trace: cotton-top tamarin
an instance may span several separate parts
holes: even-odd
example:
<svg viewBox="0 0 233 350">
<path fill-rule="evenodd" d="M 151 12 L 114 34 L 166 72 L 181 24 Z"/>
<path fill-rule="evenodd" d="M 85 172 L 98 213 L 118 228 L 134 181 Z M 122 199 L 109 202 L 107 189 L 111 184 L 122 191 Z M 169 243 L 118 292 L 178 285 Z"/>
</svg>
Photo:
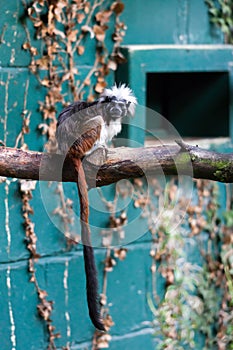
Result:
<svg viewBox="0 0 233 350">
<path fill-rule="evenodd" d="M 57 134 L 58 148 L 61 153 L 71 158 L 77 175 L 77 185 L 80 203 L 81 236 L 82 240 L 85 266 L 87 301 L 89 310 L 89 314 L 93 324 L 98 330 L 104 331 L 105 328 L 101 319 L 98 297 L 98 282 L 93 250 L 91 243 L 91 235 L 89 225 L 89 208 L 87 186 L 85 175 L 82 164 L 82 160 L 84 156 L 93 152 L 96 148 L 106 146 L 109 141 L 121 131 L 122 125 L 122 118 L 128 115 L 133 115 L 137 101 L 131 89 L 124 84 L 118 87 L 115 85 L 110 89 L 105 89 L 98 99 L 93 102 L 78 101 L 71 104 L 62 111 L 58 117 L 57 130 Z"/>
</svg>

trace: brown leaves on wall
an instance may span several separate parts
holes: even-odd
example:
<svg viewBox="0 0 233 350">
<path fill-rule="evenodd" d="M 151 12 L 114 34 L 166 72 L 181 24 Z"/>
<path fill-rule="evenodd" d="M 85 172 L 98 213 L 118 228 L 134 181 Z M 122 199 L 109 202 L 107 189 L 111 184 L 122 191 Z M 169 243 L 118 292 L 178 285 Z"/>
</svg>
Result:
<svg viewBox="0 0 233 350">
<path fill-rule="evenodd" d="M 120 1 L 110 2 L 106 0 L 95 0 L 91 1 L 83 0 L 31 0 L 28 5 L 24 2 L 25 12 L 33 25 L 34 33 L 25 26 L 27 39 L 22 48 L 30 53 L 31 57 L 30 70 L 36 77 L 45 94 L 43 100 L 39 101 L 39 109 L 43 117 L 38 127 L 42 135 L 47 135 L 46 149 L 50 152 L 56 152 L 56 124 L 58 111 L 69 103 L 82 98 L 93 101 L 100 92 L 101 94 L 107 85 L 106 78 L 110 72 L 116 70 L 119 63 L 124 62 L 124 58 L 120 51 L 120 45 L 125 34 L 126 26 L 119 18 L 124 9 L 124 4 Z M 27 247 L 30 253 L 29 268 L 31 280 L 36 286 L 39 300 L 38 310 L 39 314 L 44 320 L 47 327 L 49 338 L 49 349 L 56 349 L 54 340 L 61 335 L 54 332 L 55 328 L 52 324 L 51 317 L 54 302 L 47 300 L 47 292 L 40 289 L 36 279 L 34 265 L 39 256 L 36 250 L 36 243 L 37 239 L 31 217 L 33 208 L 29 205 L 32 194 L 31 190 L 25 192 L 21 190 L 23 205 L 23 215 L 25 222 L 25 229 L 27 240 Z M 69 221 L 73 218 L 68 218 L 66 204 L 62 187 L 58 187 L 61 205 L 59 210 L 54 211 L 54 215 L 59 215 L 66 229 L 66 236 L 68 245 L 73 244 L 72 238 L 69 233 Z M 111 218 L 112 225 L 118 230 L 126 221 L 126 217 L 123 213 L 120 218 Z M 98 349 L 102 344 L 107 344 L 110 340 L 110 334 L 98 338 L 97 345 Z M 112 326 L 113 322 L 109 313 L 105 312 L 104 320 L 107 330 Z M 119 251 L 115 256 L 122 260 L 126 257 L 126 250 Z M 115 258 L 106 258 L 105 269 L 113 263 L 114 265 Z M 85 70 L 80 70 L 81 65 L 85 65 Z M 106 299 L 106 289 L 102 292 Z"/>
<path fill-rule="evenodd" d="M 43 133 L 47 134 L 49 141 L 46 147 L 50 152 L 56 150 L 55 132 L 57 111 L 60 105 L 67 105 L 67 98 L 76 100 L 83 98 L 86 93 L 86 100 L 93 101 L 95 98 L 95 94 L 101 93 L 106 86 L 106 77 L 111 71 L 115 71 L 118 64 L 124 62 L 124 58 L 120 51 L 119 47 L 125 34 L 126 27 L 119 17 L 124 9 L 124 4 L 120 1 L 113 2 L 109 8 L 106 0 L 96 0 L 92 3 L 84 0 L 70 2 L 69 0 L 51 1 L 34 0 L 26 9 L 28 16 L 32 22 L 35 29 L 35 35 L 38 41 L 41 41 L 43 49 L 40 50 L 31 44 L 29 32 L 27 30 L 27 40 L 23 45 L 23 49 L 28 50 L 31 55 L 31 60 L 30 69 L 37 77 L 41 85 L 46 88 L 47 92 L 44 101 L 40 101 L 40 110 L 49 128 L 43 128 Z M 78 67 L 79 56 L 89 55 L 87 59 L 90 62 L 90 53 L 87 49 L 94 38 L 96 41 L 96 51 L 94 60 L 92 66 L 85 76 L 80 79 L 80 73 Z M 109 39 L 112 35 L 112 43 L 106 41 L 107 33 Z"/>
</svg>

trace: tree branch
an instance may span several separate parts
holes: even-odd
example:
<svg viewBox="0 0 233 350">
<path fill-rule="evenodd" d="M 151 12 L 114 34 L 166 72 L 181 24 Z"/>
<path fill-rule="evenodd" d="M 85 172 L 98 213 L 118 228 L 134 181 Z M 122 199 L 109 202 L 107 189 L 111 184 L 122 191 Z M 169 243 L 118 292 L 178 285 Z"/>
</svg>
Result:
<svg viewBox="0 0 233 350">
<path fill-rule="evenodd" d="M 122 179 L 135 178 L 147 175 L 155 175 L 159 174 L 172 175 L 188 175 L 194 178 L 208 179 L 216 181 L 228 183 L 233 182 L 233 153 L 226 154 L 209 151 L 195 146 L 188 145 L 180 141 L 176 141 L 177 145 L 159 146 L 140 148 L 126 148 L 124 147 L 107 149 L 105 159 L 101 160 L 101 150 L 98 150 L 85 159 L 83 163 L 88 183 L 92 186 L 102 186 L 117 182 Z M 53 181 L 73 182 L 77 181 L 70 159 L 64 159 L 61 155 L 35 152 L 9 148 L 4 147 L 0 147 L 0 176 L 27 179 Z"/>
</svg>

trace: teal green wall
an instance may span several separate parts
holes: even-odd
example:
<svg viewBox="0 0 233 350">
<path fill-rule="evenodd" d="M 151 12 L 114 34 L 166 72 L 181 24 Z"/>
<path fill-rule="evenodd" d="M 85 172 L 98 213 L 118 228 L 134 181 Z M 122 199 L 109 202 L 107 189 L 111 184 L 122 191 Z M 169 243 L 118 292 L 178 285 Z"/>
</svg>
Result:
<svg viewBox="0 0 233 350">
<path fill-rule="evenodd" d="M 124 44 L 178 44 L 183 42 L 179 35 L 185 35 L 187 38 L 187 43 L 194 44 L 207 44 L 222 43 L 222 36 L 219 31 L 214 28 L 209 24 L 208 9 L 203 0 L 149 0 L 145 1 L 137 0 L 128 0 L 124 2 L 125 4 L 125 10 L 122 16 L 126 23 L 127 23 L 128 29 L 125 37 Z"/>
<path fill-rule="evenodd" d="M 60 339 L 56 340 L 56 346 L 60 349 L 69 342 L 73 349 L 91 349 L 91 345 L 94 329 L 89 319 L 86 302 L 84 269 L 82 251 L 80 247 L 67 252 L 64 234 L 58 230 L 59 220 L 51 214 L 60 202 L 52 190 L 47 188 L 48 196 L 53 199 L 44 207 L 38 182 L 31 201 L 34 212 L 31 219 L 35 225 L 35 232 L 38 238 L 37 245 L 38 252 L 41 256 L 36 265 L 36 275 L 40 287 L 48 292 L 48 300 L 54 300 L 54 310 L 52 314 L 53 324 L 61 335 Z M 1 229 L 0 242 L 0 307 L 1 311 L 0 326 L 1 350 L 15 349 L 19 350 L 30 349 L 41 350 L 47 348 L 48 335 L 43 320 L 38 316 L 37 307 L 39 302 L 34 284 L 29 282 L 28 263 L 29 254 L 26 248 L 25 234 L 23 225 L 22 208 L 18 182 L 12 178 L 0 185 L 0 225 Z M 23 8 L 21 0 L 10 2 L 1 1 L 0 26 L 1 41 L 0 46 L 0 140 L 4 141 L 8 147 L 14 147 L 16 138 L 21 130 L 22 124 L 21 112 L 25 109 L 32 112 L 30 124 L 30 134 L 25 136 L 25 140 L 30 150 L 42 150 L 46 139 L 39 133 L 38 126 L 42 121 L 38 102 L 43 100 L 46 91 L 40 85 L 34 75 L 29 72 L 28 67 L 30 60 L 29 53 L 22 49 L 22 45 L 27 39 L 23 25 L 25 20 L 23 16 Z M 129 247 L 127 262 L 119 262 L 114 272 L 109 274 L 108 281 L 108 293 L 111 306 L 111 313 L 115 323 L 111 332 L 113 339 L 110 345 L 111 350 L 120 347 L 140 349 L 144 344 L 148 349 L 152 347 L 153 340 L 150 328 L 142 323 L 152 318 L 146 301 L 147 285 L 149 291 L 150 279 L 150 259 L 149 255 L 150 243 L 148 237 L 140 241 L 136 242 Z M 95 42 L 91 41 L 87 49 L 89 54 L 77 62 L 81 74 L 80 78 L 85 75 L 93 61 Z M 109 218 L 108 211 L 103 212 L 91 209 L 91 223 L 105 227 Z M 105 250 L 98 249 L 95 254 L 99 272 L 100 288 L 103 280 L 103 262 L 105 258 Z M 65 186 L 71 198 L 76 202 L 77 195 L 75 186 Z M 92 205 L 100 200 L 99 196 L 93 189 L 90 195 Z M 30 30 L 32 42 L 39 50 L 43 50 L 33 38 L 33 30 L 27 20 Z M 68 290 L 64 284 L 64 278 L 67 274 Z M 107 197 L 111 198 L 111 189 L 107 190 Z M 54 223 L 50 219 L 48 214 L 53 217 Z M 65 317 L 68 313 L 70 321 Z M 79 207 L 75 202 L 77 212 Z M 70 335 L 67 334 L 70 326 Z M 136 215 L 133 210 L 132 216 Z M 112 74 L 110 80 L 114 79 Z"/>
<path fill-rule="evenodd" d="M 18 189 L 18 182 L 9 178 L 9 183 L 3 182 L 0 186 L 0 307 L 0 350 L 41 350 L 47 347 L 47 333 L 43 322 L 38 316 L 36 307 L 38 300 L 34 285 L 29 282 L 28 263 L 29 254 L 26 248 L 22 214 L 22 204 Z M 41 288 L 48 292 L 48 300 L 54 300 L 54 308 L 52 319 L 57 331 L 61 333 L 61 338 L 55 341 L 60 350 L 68 342 L 72 345 L 72 349 L 91 349 L 91 341 L 94 330 L 87 315 L 83 261 L 81 248 L 75 248 L 71 251 L 67 252 L 64 236 L 49 218 L 41 198 L 38 182 L 31 204 L 35 211 L 32 219 L 38 239 L 37 246 L 41 257 L 36 264 L 36 275 Z M 0 33 L 1 37 L 0 50 L 0 138 L 10 147 L 14 147 L 16 138 L 21 129 L 22 123 L 20 116 L 24 108 L 32 112 L 30 127 L 30 134 L 25 136 L 25 140 L 31 150 L 42 150 L 45 140 L 36 127 L 43 121 L 38 108 L 38 102 L 43 100 L 45 92 L 27 68 L 30 61 L 29 54 L 21 48 L 27 38 L 23 26 L 23 6 L 20 0 L 6 2 L 1 0 Z M 108 300 L 111 314 L 115 323 L 111 330 L 112 339 L 108 349 L 138 350 L 155 348 L 150 323 L 152 316 L 148 306 L 147 293 L 151 291 L 150 255 L 151 243 L 150 234 L 146 235 L 126 247 L 128 251 L 127 260 L 118 263 L 108 277 Z M 191 1 L 190 10 L 186 24 L 182 23 L 182 16 L 179 12 L 178 0 L 156 0 L 142 1 L 125 0 L 126 7 L 122 19 L 127 23 L 128 29 L 124 44 L 165 43 L 178 43 L 180 30 L 184 25 L 190 43 L 214 43 L 223 41 L 221 35 L 210 27 L 207 15 L 207 9 L 202 0 Z M 84 75 L 93 60 L 95 41 L 88 47 L 90 60 L 81 58 L 77 64 Z M 106 225 L 109 216 L 107 212 L 98 214 L 92 208 L 90 221 L 94 224 Z M 105 251 L 100 249 L 95 251 L 99 274 L 100 286 L 103 279 L 103 263 Z M 94 191 L 90 191 L 91 206 L 99 201 L 99 195 Z M 132 237 L 146 223 L 142 220 L 129 233 Z M 72 184 L 67 190 L 76 202 L 76 191 Z M 50 197 L 55 199 L 51 206 L 49 215 L 59 202 L 56 196 Z M 131 219 L 138 214 L 131 204 L 129 215 Z M 158 291 L 162 295 L 164 286 L 161 280 Z M 64 283 L 64 275 L 67 275 L 68 290 Z M 70 321 L 65 317 L 68 312 Z M 109 80 L 114 80 L 113 74 Z M 111 198 L 111 192 L 106 195 Z M 34 44 L 38 45 L 31 36 Z M 71 331 L 70 336 L 68 330 L 69 326 Z"/>
</svg>

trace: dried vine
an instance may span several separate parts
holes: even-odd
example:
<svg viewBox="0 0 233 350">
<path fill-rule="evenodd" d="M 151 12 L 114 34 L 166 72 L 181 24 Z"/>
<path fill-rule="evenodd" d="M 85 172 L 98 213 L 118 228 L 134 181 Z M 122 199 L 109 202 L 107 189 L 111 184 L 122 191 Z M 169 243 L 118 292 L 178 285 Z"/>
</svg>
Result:
<svg viewBox="0 0 233 350">
<path fill-rule="evenodd" d="M 55 328 L 52 324 L 51 316 L 53 308 L 53 302 L 46 299 L 48 295 L 46 291 L 41 289 L 39 285 L 38 281 L 36 277 L 36 269 L 35 265 L 37 261 L 40 257 L 40 255 L 37 251 L 37 237 L 34 228 L 34 224 L 31 218 L 33 216 L 34 212 L 30 202 L 33 196 L 33 191 L 35 190 L 37 181 L 19 180 L 19 188 L 21 196 L 22 204 L 22 213 L 24 221 L 23 223 L 25 231 L 26 238 L 25 239 L 27 249 L 30 255 L 28 262 L 28 270 L 30 274 L 30 282 L 34 284 L 40 302 L 37 306 L 38 312 L 41 317 L 45 322 L 48 333 L 48 349 L 51 350 L 56 349 L 54 340 L 60 337 L 60 333 L 55 333 Z M 25 89 L 23 105 L 22 118 L 22 128 L 17 137 L 16 136 L 15 147 L 19 147 L 24 150 L 25 149 L 29 149 L 25 141 L 25 135 L 30 132 L 30 123 L 31 111 L 27 111 L 27 104 L 29 81 L 27 80 L 25 85 Z"/>
<path fill-rule="evenodd" d="M 115 195 L 113 201 L 110 201 L 106 199 L 101 189 L 99 189 L 100 197 L 107 209 L 110 214 L 108 226 L 108 229 L 101 231 L 102 239 L 102 246 L 106 248 L 106 254 L 104 262 L 104 270 L 103 283 L 100 304 L 101 302 L 101 311 L 104 322 L 105 328 L 109 332 L 114 323 L 110 314 L 110 311 L 108 307 L 107 290 L 107 283 L 108 273 L 112 272 L 117 263 L 117 259 L 121 260 L 121 261 L 125 259 L 127 254 L 127 249 L 123 248 L 113 249 L 115 236 L 117 236 L 118 242 L 120 242 L 124 239 L 125 233 L 124 226 L 127 222 L 127 213 L 124 211 L 121 212 L 120 216 L 116 216 L 117 209 L 119 196 L 121 195 L 122 189 L 122 183 L 117 183 L 115 191 Z M 111 334 L 104 334 L 96 331 L 93 338 L 92 346 L 92 350 L 95 350 L 108 347 L 111 340 Z"/>
<path fill-rule="evenodd" d="M 53 308 L 53 302 L 47 300 L 47 294 L 46 290 L 42 290 L 39 286 L 36 276 L 36 272 L 35 263 L 40 257 L 37 251 L 36 243 L 38 239 L 34 230 L 34 225 L 31 219 L 31 217 L 34 213 L 32 208 L 30 204 L 30 200 L 32 199 L 32 192 L 35 188 L 35 182 L 22 180 L 20 182 L 20 189 L 22 201 L 22 208 L 23 214 L 27 248 L 30 253 L 29 264 L 30 282 L 34 283 L 40 303 L 37 306 L 38 312 L 41 317 L 45 322 L 48 333 L 48 350 L 52 350 L 56 349 L 54 340 L 60 337 L 60 333 L 55 333 L 55 327 L 52 323 L 51 316 Z"/>
<path fill-rule="evenodd" d="M 154 229 L 153 221 L 150 228 L 153 240 L 150 254 L 152 259 L 151 269 L 152 273 L 153 289 L 152 297 L 148 294 L 148 303 L 154 315 L 153 324 L 157 341 L 157 349 L 174 349 L 194 348 L 198 346 L 196 335 L 204 335 L 203 346 L 205 350 L 216 347 L 220 350 L 233 349 L 232 331 L 233 309 L 232 298 L 233 274 L 231 254 L 232 250 L 232 242 L 231 235 L 233 222 L 231 205 L 232 198 L 228 187 L 228 204 L 225 219 L 221 220 L 219 214 L 218 184 L 205 180 L 196 180 L 197 200 L 188 207 L 185 223 L 175 230 L 171 231 L 169 213 L 173 208 L 173 201 L 178 189 L 173 179 L 167 187 L 165 210 L 158 224 L 158 229 Z M 164 296 L 158 295 L 159 288 L 156 284 L 159 275 L 163 276 L 165 287 Z M 161 190 L 158 181 L 154 181 L 153 187 L 158 203 Z M 180 200 L 178 213 L 184 211 L 182 200 Z"/>
<path fill-rule="evenodd" d="M 110 72 L 116 70 L 118 63 L 124 62 L 124 58 L 121 53 L 119 47 L 125 33 L 126 27 L 120 19 L 120 15 L 125 8 L 121 1 L 110 2 L 106 0 L 95 0 L 91 1 L 81 0 L 59 0 L 55 1 L 49 0 L 33 0 L 29 6 L 22 0 L 25 8 L 25 13 L 32 23 L 35 29 L 35 35 L 38 43 L 42 43 L 42 50 L 39 49 L 40 45 L 33 46 L 29 30 L 25 25 L 27 40 L 23 45 L 23 49 L 28 50 L 31 56 L 30 70 L 37 78 L 40 85 L 45 88 L 45 99 L 39 103 L 43 120 L 38 126 L 42 134 L 46 136 L 48 141 L 45 147 L 50 152 L 56 151 L 56 141 L 55 137 L 56 125 L 56 117 L 60 108 L 75 100 L 84 98 L 90 101 L 96 98 L 97 94 L 101 93 L 107 84 L 106 78 Z M 68 229 L 73 220 L 71 212 L 68 208 L 72 206 L 72 201 L 64 195 L 61 183 L 56 191 L 60 198 L 61 205 L 54 209 L 54 215 L 59 215 L 64 226 L 68 246 L 74 244 L 76 240 Z M 31 249 L 36 239 L 34 231 L 30 231 L 33 226 L 29 218 L 32 209 L 29 205 L 31 191 L 23 194 L 23 207 L 26 229 L 26 234 L 29 238 L 28 248 L 32 255 L 30 272 L 35 283 L 34 262 L 35 256 Z M 50 317 L 52 309 L 52 303 L 45 300 L 46 293 L 41 293 L 38 286 L 38 294 L 41 301 L 38 310 L 47 323 L 47 327 L 49 335 L 49 345 L 51 349 L 55 348 L 54 339 L 59 335 L 54 333 L 54 327 L 51 322 Z M 86 58 L 90 61 L 90 51 L 93 61 L 83 75 L 78 62 L 83 62 Z M 107 311 L 103 310 L 106 327 L 108 330 L 113 323 Z M 112 42 L 106 39 L 111 29 Z M 97 344 L 103 341 L 103 335 L 100 341 L 98 337 Z M 105 274 L 104 283 L 106 283 L 107 275 Z M 111 335 L 106 335 L 109 342 Z M 98 349 L 101 345 L 96 345 Z M 104 287 L 104 295 L 106 291 Z"/>
</svg>

